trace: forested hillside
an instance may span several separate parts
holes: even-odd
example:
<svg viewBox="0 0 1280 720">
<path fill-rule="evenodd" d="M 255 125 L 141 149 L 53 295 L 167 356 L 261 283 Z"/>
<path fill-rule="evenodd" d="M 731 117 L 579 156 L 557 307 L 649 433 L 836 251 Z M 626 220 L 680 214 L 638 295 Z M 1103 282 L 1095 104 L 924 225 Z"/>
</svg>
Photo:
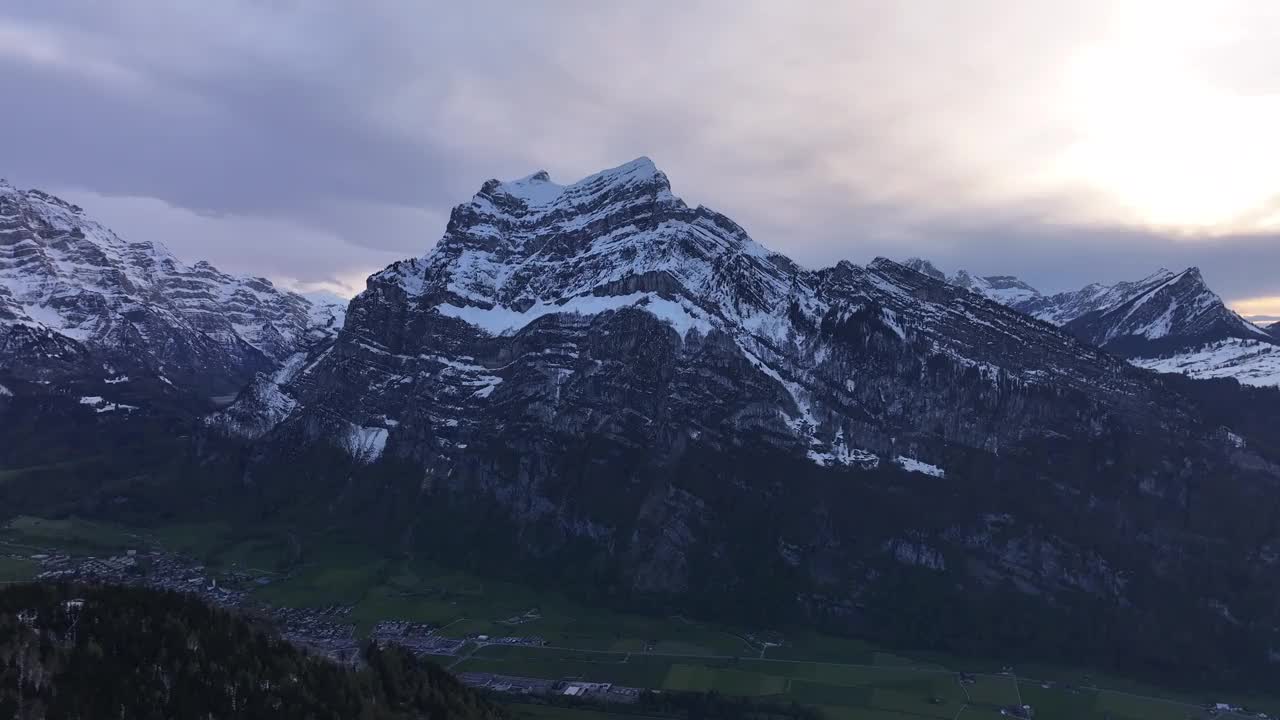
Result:
<svg viewBox="0 0 1280 720">
<path fill-rule="evenodd" d="M 126 587 L 89 587 L 61 584 L 21 584 L 0 590 L 0 718 L 117 718 L 168 720 L 184 718 L 282 718 L 387 720 L 400 718 L 467 719 L 504 718 L 507 713 L 461 684 L 447 672 L 400 649 L 365 648 L 364 665 L 359 671 L 306 655 L 244 617 L 209 606 L 192 596 Z"/>
</svg>

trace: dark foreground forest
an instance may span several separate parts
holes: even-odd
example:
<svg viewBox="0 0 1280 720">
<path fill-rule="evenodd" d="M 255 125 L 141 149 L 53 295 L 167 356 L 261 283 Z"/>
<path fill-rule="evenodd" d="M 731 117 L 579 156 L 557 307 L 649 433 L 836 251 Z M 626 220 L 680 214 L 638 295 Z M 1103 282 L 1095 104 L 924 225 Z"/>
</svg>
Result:
<svg viewBox="0 0 1280 720">
<path fill-rule="evenodd" d="M 192 596 L 127 587 L 90 587 L 62 584 L 22 584 L 0 590 L 0 718 L 172 720 L 191 718 L 248 718 L 373 720 L 415 718 L 476 720 L 508 717 L 505 711 L 460 683 L 449 673 L 398 648 L 366 647 L 362 669 L 347 668 L 302 653 L 248 618 L 209 606 Z"/>
</svg>

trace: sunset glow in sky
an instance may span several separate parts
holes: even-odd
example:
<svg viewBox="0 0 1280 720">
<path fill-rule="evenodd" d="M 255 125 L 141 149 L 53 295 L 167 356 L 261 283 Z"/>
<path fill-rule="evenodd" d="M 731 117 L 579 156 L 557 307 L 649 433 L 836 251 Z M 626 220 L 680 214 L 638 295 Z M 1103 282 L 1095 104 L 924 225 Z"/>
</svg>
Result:
<svg viewBox="0 0 1280 720">
<path fill-rule="evenodd" d="M 357 292 L 367 274 L 394 260 L 426 252 L 443 231 L 448 212 L 491 177 L 516 178 L 544 168 L 562 182 L 647 154 L 668 174 L 678 196 L 728 213 L 763 243 L 807 265 L 921 255 L 950 270 L 1019 275 L 1046 292 L 1145 276 L 1158 267 L 1200 266 L 1210 284 L 1244 314 L 1280 316 L 1280 6 L 1280 2 L 1137 0 L 1007 0 L 804 3 L 660 0 L 642 5 L 565 1 L 505 5 L 147 2 L 10 3 L 0 11 L 0 91 L 18 111 L 0 114 L 5 147 L 0 176 L 65 195 L 129 238 L 160 240 L 187 259 L 207 258 L 229 271 L 263 273 L 290 286 Z"/>
</svg>

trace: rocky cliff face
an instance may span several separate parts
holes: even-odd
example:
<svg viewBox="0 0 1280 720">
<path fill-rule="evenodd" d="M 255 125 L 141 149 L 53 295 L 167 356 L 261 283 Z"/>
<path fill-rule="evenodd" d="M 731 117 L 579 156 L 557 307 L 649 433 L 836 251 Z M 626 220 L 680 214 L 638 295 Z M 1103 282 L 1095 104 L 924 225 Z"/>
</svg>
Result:
<svg viewBox="0 0 1280 720">
<path fill-rule="evenodd" d="M 341 311 L 278 289 L 265 279 L 230 276 L 204 261 L 188 266 L 162 246 L 124 240 L 87 216 L 82 209 L 39 190 L 20 190 L 0 181 L 0 373 L 10 384 L 96 387 L 109 393 L 148 387 L 155 393 L 174 387 L 201 397 L 233 395 L 259 372 L 271 372 L 318 334 L 334 335 Z"/>
<path fill-rule="evenodd" d="M 1101 618 L 1183 592 L 1191 614 L 1212 625 L 1222 619 L 1208 602 L 1227 603 L 1238 622 L 1269 638 L 1278 624 L 1274 606 L 1249 604 L 1277 587 L 1280 536 L 1259 499 L 1276 497 L 1280 468 L 1255 451 L 1249 433 L 1200 421 L 1195 407 L 1154 377 L 1050 324 L 937 277 L 888 260 L 809 271 L 758 245 L 728 217 L 677 199 L 665 175 L 644 158 L 562 187 L 541 172 L 515 182 L 488 181 L 470 201 L 454 209 L 444 236 L 426 256 L 397 263 L 370 278 L 335 342 L 300 358 L 263 393 L 243 396 L 226 428 L 256 438 L 263 458 L 331 442 L 359 462 L 398 469 L 401 486 L 341 484 L 343 495 L 392 493 L 407 537 L 429 537 L 438 551 L 479 523 L 485 536 L 457 549 L 474 555 L 478 543 L 498 545 L 501 557 L 545 559 L 559 567 L 591 568 L 628 592 L 666 597 L 762 592 L 786 607 L 852 624 L 904 570 L 937 580 L 941 599 L 960 588 L 1034 598 L 1039 612 L 1098 604 Z M 1229 588 L 1212 579 L 1228 565 L 1243 581 Z"/>
</svg>

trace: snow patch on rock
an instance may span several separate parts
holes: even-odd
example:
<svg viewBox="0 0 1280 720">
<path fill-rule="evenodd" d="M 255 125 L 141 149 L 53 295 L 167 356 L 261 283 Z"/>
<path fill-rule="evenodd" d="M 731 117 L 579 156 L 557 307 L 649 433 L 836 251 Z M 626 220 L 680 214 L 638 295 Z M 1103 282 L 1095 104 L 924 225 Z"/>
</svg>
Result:
<svg viewBox="0 0 1280 720">
<path fill-rule="evenodd" d="M 695 329 L 705 334 L 712 329 L 711 323 L 700 310 L 684 303 L 669 300 L 652 293 L 633 293 L 628 295 L 606 296 L 583 296 L 572 298 L 563 303 L 536 303 L 525 311 L 499 306 L 484 308 L 469 306 L 461 307 L 447 303 L 437 306 L 437 311 L 443 315 L 460 319 L 494 336 L 514 333 L 540 317 L 553 314 L 593 315 L 633 307 L 646 311 L 673 327 L 683 337 Z"/>
<path fill-rule="evenodd" d="M 139 407 L 125 404 L 110 402 L 99 396 L 83 396 L 79 398 L 79 404 L 93 407 L 97 413 L 113 412 L 119 410 L 129 412 L 137 409 Z"/>
<path fill-rule="evenodd" d="M 936 477 L 942 478 L 946 475 L 945 471 L 941 468 L 914 458 L 903 456 L 897 456 L 894 462 L 907 471 L 924 474 Z"/>
<path fill-rule="evenodd" d="M 346 438 L 345 448 L 354 458 L 362 462 L 371 463 L 380 458 L 385 449 L 389 434 L 388 429 L 381 427 L 367 427 L 350 424 Z"/>
</svg>

